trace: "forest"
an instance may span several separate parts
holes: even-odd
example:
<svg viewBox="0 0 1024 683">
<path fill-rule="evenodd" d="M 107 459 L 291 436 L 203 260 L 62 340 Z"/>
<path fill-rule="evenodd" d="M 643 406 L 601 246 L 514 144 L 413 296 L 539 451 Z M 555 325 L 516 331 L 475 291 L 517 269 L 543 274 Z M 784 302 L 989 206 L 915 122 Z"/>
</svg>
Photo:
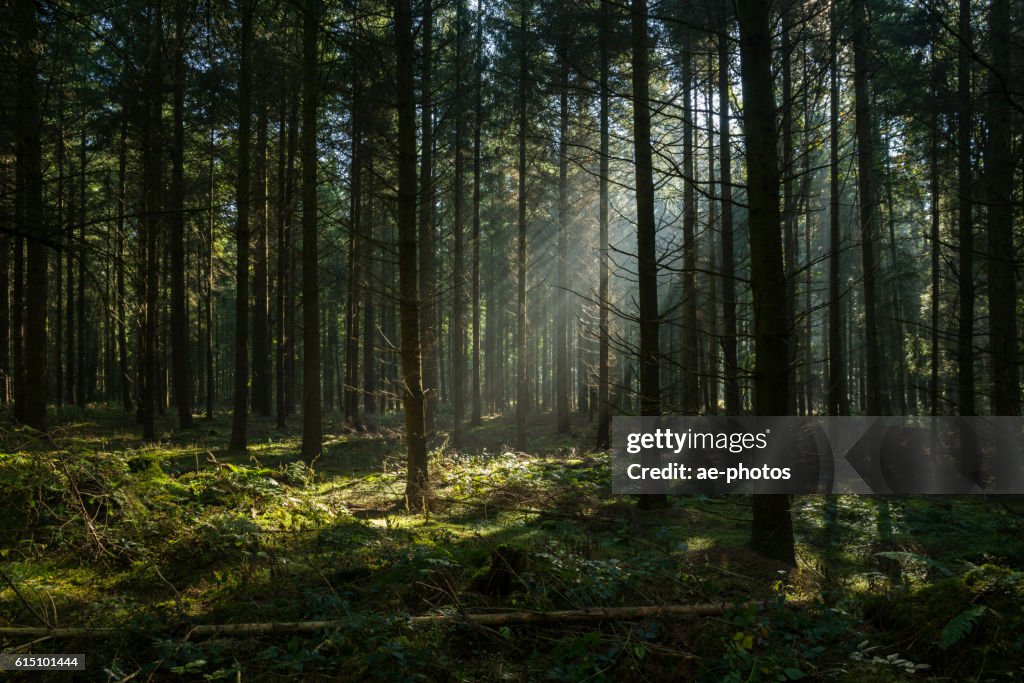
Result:
<svg viewBox="0 0 1024 683">
<path fill-rule="evenodd" d="M 175 681 L 378 680 L 568 681 L 1013 680 L 1024 676 L 1024 499 L 1014 495 L 613 495 L 613 416 L 1020 416 L 1024 139 L 1024 4 L 1017 0 L 164 0 L 3 0 L 0 21 L 0 666 L 17 680 Z M 74 674 L 30 662 L 79 652 Z"/>
</svg>

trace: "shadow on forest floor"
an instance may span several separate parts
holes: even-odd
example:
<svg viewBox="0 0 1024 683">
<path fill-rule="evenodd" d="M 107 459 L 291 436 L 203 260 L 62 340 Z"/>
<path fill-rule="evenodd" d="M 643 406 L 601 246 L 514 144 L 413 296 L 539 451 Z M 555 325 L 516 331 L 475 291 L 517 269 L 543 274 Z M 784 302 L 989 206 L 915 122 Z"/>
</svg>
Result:
<svg viewBox="0 0 1024 683">
<path fill-rule="evenodd" d="M 158 443 L 142 444 L 132 416 L 101 407 L 61 412 L 52 435 L 57 451 L 16 429 L 0 432 L 0 506 L 3 585 L 0 589 L 0 625 L 117 626 L 118 637 L 60 644 L 61 651 L 89 651 L 90 679 L 137 677 L 219 679 L 330 679 L 341 669 L 352 679 L 406 680 L 417 675 L 433 680 L 579 679 L 742 678 L 781 680 L 809 677 L 898 680 L 926 672 L 953 678 L 1023 673 L 1024 535 L 1019 501 L 955 498 L 800 497 L 793 504 L 801 566 L 792 571 L 746 550 L 751 501 L 745 497 L 676 497 L 666 510 L 640 512 L 630 497 L 611 495 L 608 454 L 590 451 L 591 427 L 578 417 L 571 435 L 557 436 L 551 414 L 532 419 L 530 453 L 512 451 L 513 420 L 494 416 L 467 430 L 461 453 L 450 449 L 441 434 L 430 455 L 434 498 L 428 512 L 413 515 L 404 507 L 404 451 L 397 419 L 381 417 L 373 431 L 352 430 L 334 415 L 325 420 L 325 452 L 310 468 L 300 459 L 298 427 L 278 430 L 271 419 L 251 418 L 247 454 L 226 451 L 230 428 L 226 413 L 183 432 L 164 416 Z M 406 616 L 471 611 L 556 610 L 637 605 L 775 601 L 789 597 L 792 608 L 730 611 L 718 618 L 679 622 L 661 619 L 539 627 L 476 628 L 452 625 L 410 629 Z M 337 619 L 336 628 L 315 634 L 181 640 L 189 624 L 314 620 Z M 5 650 L 24 644 L 9 638 Z"/>
</svg>

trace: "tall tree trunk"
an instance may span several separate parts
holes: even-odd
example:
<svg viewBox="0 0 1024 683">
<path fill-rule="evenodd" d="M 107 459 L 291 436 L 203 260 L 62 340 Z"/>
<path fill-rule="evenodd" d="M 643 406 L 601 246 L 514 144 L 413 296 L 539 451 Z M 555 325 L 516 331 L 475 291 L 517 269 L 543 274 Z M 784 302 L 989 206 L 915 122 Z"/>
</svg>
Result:
<svg viewBox="0 0 1024 683">
<path fill-rule="evenodd" d="M 205 288 L 205 320 L 206 396 L 206 419 L 213 419 L 215 405 L 216 385 L 214 338 L 214 299 L 213 295 L 214 283 L 214 230 L 215 214 L 214 201 L 215 179 L 215 126 L 211 123 L 209 135 L 210 153 L 208 163 L 208 212 L 205 237 L 205 273 L 206 277 Z"/>
<path fill-rule="evenodd" d="M 358 360 L 359 342 L 359 304 L 362 298 L 369 295 L 369 288 L 363 289 L 361 281 L 361 263 L 367 259 L 366 247 L 369 247 L 369 240 L 364 240 L 365 224 L 364 193 L 367 197 L 366 204 L 372 203 L 372 191 L 363 193 L 363 177 L 372 181 L 372 172 L 363 173 L 371 155 L 363 138 L 366 133 L 363 129 L 361 103 L 353 102 L 353 117 L 350 216 L 348 239 L 347 272 L 347 292 L 345 310 L 345 323 L 346 331 L 343 411 L 345 420 L 356 428 L 359 424 Z M 361 99 L 362 85 L 357 74 L 353 87 L 354 99 Z"/>
<path fill-rule="evenodd" d="M 287 174 L 289 170 L 288 157 L 289 114 L 287 77 L 283 72 L 279 116 L 277 179 L 276 288 L 275 293 L 275 336 L 277 342 L 274 351 L 275 394 L 276 426 L 280 429 L 286 428 L 287 414 L 285 399 L 285 352 L 287 328 L 286 319 L 289 313 L 286 307 L 286 294 L 289 276 L 288 269 L 289 264 L 286 232 L 289 228 L 288 223 L 290 219 L 290 189 Z"/>
<path fill-rule="evenodd" d="M 735 259 L 732 192 L 732 155 L 729 74 L 729 24 L 727 10 L 723 9 L 721 32 L 717 39 L 718 57 L 719 140 L 721 176 L 721 214 L 722 254 L 721 258 L 723 322 L 722 348 L 724 367 L 724 384 L 725 414 L 730 415 L 739 415 L 741 407 L 738 374 Z"/>
<path fill-rule="evenodd" d="M 569 397 L 569 361 L 567 345 L 568 322 L 566 290 L 568 286 L 567 277 L 567 259 L 569 220 L 568 171 L 569 101 L 569 68 L 568 55 L 570 36 L 568 16 L 563 16 L 558 56 L 559 62 L 559 176 L 558 225 L 555 303 L 556 308 L 554 320 L 555 330 L 555 396 L 557 431 L 562 434 L 570 432 Z"/>
<path fill-rule="evenodd" d="M 10 356 L 11 308 L 10 301 L 11 231 L 12 213 L 7 201 L 0 201 L 0 262 L 0 405 L 5 406 L 9 405 L 11 399 L 10 390 Z M 5 160 L 0 162 L 0 195 L 6 196 L 9 191 L 9 165 Z M 58 385 L 58 396 L 61 389 Z"/>
<path fill-rule="evenodd" d="M 121 117 L 118 156 L 117 222 L 116 226 L 115 245 L 116 272 L 115 279 L 116 287 L 118 363 L 119 367 L 121 400 L 125 411 L 129 413 L 133 410 L 133 402 L 131 392 L 131 379 L 128 361 L 127 326 L 125 300 L 125 252 L 124 248 L 126 201 L 127 167 L 127 146 L 128 114 L 122 107 Z"/>
<path fill-rule="evenodd" d="M 299 103 L 297 95 L 293 95 L 289 109 L 287 149 L 287 160 L 285 172 L 285 211 L 282 225 L 283 233 L 279 256 L 279 268 L 288 275 L 279 281 L 282 336 L 278 343 L 282 347 L 279 353 L 279 374 L 281 386 L 278 395 L 278 424 L 283 424 L 288 416 L 294 409 L 294 365 L 295 321 L 294 292 L 296 277 L 293 243 L 295 198 L 295 163 L 298 145 L 298 113 Z"/>
<path fill-rule="evenodd" d="M 931 299 L 930 322 L 930 373 L 929 396 L 930 415 L 935 416 L 940 415 L 940 384 L 939 380 L 941 357 L 939 322 L 940 318 L 941 286 L 941 266 L 940 239 L 941 209 L 939 154 L 940 132 L 938 125 L 938 69 L 933 62 L 933 100 L 930 130 L 930 148 L 929 191 L 931 207 L 930 212 Z"/>
<path fill-rule="evenodd" d="M 840 92 L 839 81 L 838 20 L 834 6 L 830 10 L 830 115 L 829 119 L 830 133 L 830 201 L 829 262 L 828 353 L 829 365 L 828 398 L 828 414 L 836 416 L 850 414 L 846 382 L 845 353 L 843 347 L 844 329 L 844 317 L 842 313 L 841 271 L 842 265 L 842 242 L 840 228 L 840 131 L 839 126 Z"/>
<path fill-rule="evenodd" d="M 416 174 L 416 149 L 415 94 L 413 78 L 414 46 L 410 0 L 395 0 L 395 23 L 398 131 L 398 217 L 401 338 L 402 393 L 405 418 L 408 463 L 407 468 L 406 503 L 412 509 L 426 508 L 429 494 L 429 478 L 424 423 L 423 395 L 420 378 L 419 297 L 417 277 Z"/>
<path fill-rule="evenodd" d="M 958 369 L 958 398 L 960 415 L 970 416 L 976 414 L 973 334 L 975 301 L 974 270 L 974 250 L 972 152 L 971 136 L 973 131 L 972 54 L 971 0 L 959 0 L 958 41 L 958 114 L 957 121 L 959 260 L 958 266 L 959 310 L 957 341 Z"/>
<path fill-rule="evenodd" d="M 213 115 L 216 99 L 211 91 L 209 104 L 211 115 L 209 131 L 208 183 L 207 192 L 207 217 L 204 235 L 205 251 L 203 255 L 205 275 L 205 285 L 202 289 L 205 301 L 204 312 L 204 339 L 206 387 L 205 396 L 205 411 L 207 419 L 212 420 L 214 416 L 216 385 L 214 338 L 214 315 L 213 311 L 214 301 L 213 293 L 214 277 L 214 233 L 215 211 L 214 201 L 215 183 L 215 156 L 216 152 L 214 119 Z M 205 33 L 207 52 L 212 60 L 213 49 L 212 38 L 213 34 L 211 12 L 211 5 L 207 2 L 205 18 Z"/>
<path fill-rule="evenodd" d="M 74 228 L 76 220 L 75 195 L 74 191 L 68 191 L 67 211 L 63 217 L 64 223 L 64 241 L 66 254 L 65 263 L 66 281 L 64 319 L 65 334 L 64 339 L 64 350 L 66 367 L 64 393 L 64 401 L 71 406 L 75 403 L 75 399 L 77 359 L 75 339 L 76 320 L 75 311 L 76 289 L 74 284 L 75 276 L 74 262 L 76 253 L 81 253 L 75 247 L 76 238 Z"/>
<path fill-rule="evenodd" d="M 249 376 L 248 335 L 249 278 L 251 181 L 250 155 L 251 99 L 252 21 L 255 0 L 241 0 L 241 48 L 239 78 L 238 166 L 236 192 L 237 216 L 236 233 L 236 280 L 233 414 L 230 446 L 232 450 L 243 451 L 247 449 L 248 387 Z"/>
<path fill-rule="evenodd" d="M 345 345 L 345 363 L 342 407 L 345 421 L 354 427 L 359 425 L 358 404 L 358 355 L 359 335 L 358 314 L 361 297 L 360 262 L 368 257 L 364 252 L 362 234 L 364 228 L 363 203 L 364 191 L 362 186 L 363 180 L 371 175 L 363 170 L 370 155 L 364 140 L 362 101 L 362 82 L 360 73 L 354 71 L 352 84 L 353 100 L 352 111 L 349 222 L 347 238 L 346 293 L 344 316 L 346 334 Z"/>
<path fill-rule="evenodd" d="M 171 344 L 174 394 L 181 428 L 186 429 L 192 427 L 192 384 L 188 345 L 189 333 L 185 285 L 184 202 L 184 45 L 186 29 L 186 0 L 178 0 L 175 4 L 175 44 L 173 98 L 174 126 L 174 137 L 172 149 L 172 177 L 169 237 L 170 242 L 171 290 Z"/>
<path fill-rule="evenodd" d="M 306 0 L 303 36 L 302 168 L 303 180 L 303 233 L 302 256 L 303 334 L 303 419 L 302 456 L 309 464 L 322 453 L 322 427 L 320 377 L 320 340 L 317 224 L 318 219 L 317 190 L 317 151 L 316 147 L 318 84 L 319 76 L 318 31 L 322 8 L 320 0 Z"/>
<path fill-rule="evenodd" d="M 254 202 L 255 208 L 253 225 L 255 229 L 254 242 L 255 257 L 253 267 L 252 379 L 252 409 L 258 416 L 267 417 L 272 414 L 272 377 L 270 312 L 269 251 L 268 156 L 267 152 L 268 122 L 267 99 L 261 87 L 256 98 L 256 145 Z M 263 82 L 265 74 L 262 57 L 258 59 L 257 82 Z"/>
<path fill-rule="evenodd" d="M 480 273 L 481 205 L 481 190 L 482 154 L 481 133 L 483 118 L 483 5 L 478 3 L 475 47 L 476 53 L 475 110 L 474 114 L 473 151 L 474 163 L 473 182 L 472 275 L 472 343 L 473 347 L 472 368 L 471 425 L 476 426 L 482 425 L 481 378 L 481 351 L 480 346 L 481 322 Z"/>
<path fill-rule="evenodd" d="M 524 452 L 527 447 L 526 420 L 528 411 L 529 389 L 527 373 L 527 276 L 527 229 L 526 164 L 527 108 L 526 104 L 528 76 L 527 45 L 528 16 L 530 9 L 530 0 L 520 0 L 518 110 L 518 204 L 517 227 L 517 253 L 516 257 L 517 277 L 516 379 L 516 448 Z"/>
<path fill-rule="evenodd" d="M 899 286 L 893 286 L 890 291 L 891 321 L 890 332 L 893 336 L 890 345 L 901 351 L 895 354 L 895 368 L 890 363 L 886 363 L 890 383 L 894 378 L 895 386 L 889 386 L 889 409 L 899 415 L 907 415 L 906 389 L 907 385 L 906 362 L 904 327 L 905 316 L 902 303 L 902 298 Z M 898 266 L 899 256 L 896 249 L 896 220 L 893 193 L 893 186 L 890 166 L 889 137 L 883 140 L 883 178 L 886 199 L 888 234 L 889 238 L 888 243 L 891 267 L 895 270 Z"/>
<path fill-rule="evenodd" d="M 791 41 L 792 3 L 780 8 L 781 18 L 782 103 L 781 112 L 782 125 L 781 136 L 782 164 L 780 169 L 782 177 L 782 213 L 785 286 L 785 300 L 787 323 L 790 335 L 788 364 L 792 367 L 796 366 L 799 342 L 798 336 L 794 334 L 796 319 L 796 282 L 797 260 L 796 219 L 796 200 L 794 190 L 794 157 L 793 112 L 795 108 L 792 83 L 792 60 L 793 46 Z M 786 407 L 786 414 L 798 414 L 796 372 L 790 372 L 788 376 L 789 385 L 788 394 L 789 403 Z"/>
<path fill-rule="evenodd" d="M 1010 38 L 1011 22 L 1009 0 L 992 0 L 989 9 L 993 74 L 991 80 L 988 110 L 989 133 L 986 169 L 988 199 L 989 283 L 989 309 L 992 364 L 992 415 L 1019 415 L 1021 406 L 1018 357 L 1016 281 L 1013 262 L 1014 246 L 1013 204 L 1014 172 L 1012 114 L 1007 87 L 1011 71 Z"/>
<path fill-rule="evenodd" d="M 162 139 L 161 123 L 162 97 L 159 86 L 161 78 L 162 13 L 158 4 L 155 17 L 149 21 L 148 32 L 149 42 L 144 84 L 144 105 L 142 109 L 143 184 L 144 208 L 144 244 L 142 250 L 142 276 L 144 304 L 142 311 L 140 374 L 140 412 L 144 441 L 155 441 L 155 415 L 157 399 L 157 324 L 159 296 L 158 285 L 158 249 L 162 210 Z"/>
<path fill-rule="evenodd" d="M 610 389 L 609 290 L 609 85 L 609 66 L 610 0 L 601 0 L 600 19 L 600 57 L 599 110 L 600 142 L 599 165 L 599 271 L 598 298 L 599 311 L 598 388 L 598 417 L 596 445 L 598 449 L 610 448 Z"/>
<path fill-rule="evenodd" d="M 802 175 L 799 196 L 803 208 L 804 248 L 805 261 L 804 266 L 804 337 L 801 380 L 800 384 L 803 401 L 803 415 L 812 415 L 816 413 L 815 407 L 814 334 L 813 275 L 812 243 L 815 212 L 811 204 L 811 190 L 812 172 L 811 168 L 812 152 L 811 132 L 813 125 L 810 107 L 805 107 L 803 125 L 803 152 Z M 804 82 L 810 82 L 807 52 L 803 56 L 803 70 Z"/>
<path fill-rule="evenodd" d="M 77 357 L 76 362 L 79 368 L 75 388 L 75 405 L 83 409 L 87 402 L 87 389 L 88 375 L 86 369 L 86 304 L 85 295 L 87 250 L 86 246 L 86 178 L 87 168 L 85 119 L 84 115 L 79 144 L 79 188 L 78 214 L 76 222 L 78 228 L 77 261 L 77 291 L 76 311 L 78 334 L 76 350 Z"/>
<path fill-rule="evenodd" d="M 661 415 L 660 387 L 659 319 L 657 277 L 656 232 L 654 210 L 654 193 L 650 122 L 647 17 L 647 0 L 631 0 L 633 117 L 637 224 L 637 242 L 640 336 L 640 408 L 643 415 Z"/>
<path fill-rule="evenodd" d="M 697 216 L 695 185 L 694 133 L 695 129 L 693 101 L 695 94 L 693 73 L 692 32 L 686 29 L 682 56 L 683 118 L 683 169 L 684 175 L 683 222 L 682 325 L 682 408 L 684 414 L 695 415 L 700 411 L 698 338 L 702 332 L 698 330 L 696 273 L 697 263 L 697 248 L 695 235 Z"/>
<path fill-rule="evenodd" d="M 719 273 L 718 244 L 713 236 L 718 224 L 718 203 L 714 200 L 717 183 L 715 157 L 716 147 L 715 124 L 710 104 L 713 100 L 717 86 L 716 81 L 717 71 L 715 63 L 716 53 L 707 53 L 707 63 L 706 100 L 709 104 L 707 115 L 707 159 L 708 175 L 707 182 L 708 204 L 708 216 L 707 229 L 712 238 L 708 240 L 707 271 L 705 281 L 708 292 L 705 318 L 708 322 L 708 334 L 706 346 L 707 370 L 704 392 L 705 410 L 707 414 L 714 415 L 719 413 L 719 392 L 721 379 L 719 352 L 720 337 L 719 295 L 718 291 L 720 276 L 713 273 Z"/>
<path fill-rule="evenodd" d="M 364 410 L 367 415 L 374 415 L 377 411 L 378 369 L 376 360 L 378 343 L 377 315 L 372 288 L 374 261 L 376 254 L 374 247 L 375 230 L 374 200 L 375 196 L 372 185 L 367 197 L 367 204 L 362 212 L 364 224 L 361 233 L 365 238 L 364 260 L 362 285 L 364 293 L 362 330 L 363 340 L 362 358 L 363 372 L 362 398 Z M 372 182 L 372 165 L 370 177 Z"/>
<path fill-rule="evenodd" d="M 661 415 L 659 317 L 657 271 L 656 234 L 649 92 L 649 39 L 647 31 L 647 0 L 631 0 L 631 47 L 633 118 L 637 239 L 639 318 L 640 412 L 647 417 Z M 641 495 L 639 503 L 642 508 L 650 509 L 668 506 L 667 497 L 663 494 Z"/>
<path fill-rule="evenodd" d="M 456 0 L 456 37 L 454 74 L 455 84 L 455 100 L 453 104 L 455 121 L 453 203 L 454 207 L 453 244 L 453 282 L 451 338 L 451 390 L 453 418 L 452 437 L 452 446 L 457 449 L 462 447 L 465 411 L 465 323 L 464 318 L 465 296 L 464 262 L 464 174 L 465 170 L 464 141 L 464 79 L 463 70 L 464 52 L 463 48 L 464 36 L 463 0 Z"/>
<path fill-rule="evenodd" d="M 103 398 L 105 402 L 112 402 L 118 398 L 118 384 L 116 376 L 116 352 L 115 323 L 113 309 L 111 305 L 113 301 L 113 283 L 114 275 L 110 268 L 108 262 L 108 267 L 104 268 L 103 302 Z M 104 252 L 109 255 L 112 251 L 112 229 L 108 226 L 104 238 Z M 108 197 L 111 189 L 109 176 L 104 183 L 105 193 Z"/>
<path fill-rule="evenodd" d="M 434 211 L 433 124 L 432 70 L 433 56 L 433 0 L 424 0 L 421 32 L 423 36 L 421 74 L 422 155 L 420 177 L 419 220 L 418 224 L 419 238 L 418 266 L 419 270 L 420 315 L 419 319 L 422 356 L 422 379 L 424 395 L 425 434 L 428 440 L 434 436 L 439 386 L 439 362 L 437 346 L 437 322 L 435 281 L 436 277 Z"/>
<path fill-rule="evenodd" d="M 27 237 L 24 350 L 25 380 L 20 398 L 24 401 L 16 413 L 25 424 L 39 430 L 46 430 L 47 348 L 47 264 L 49 247 L 45 243 L 46 228 L 43 223 L 43 180 L 41 162 L 41 140 L 42 118 L 38 79 L 39 41 L 36 3 L 31 0 L 16 0 L 15 15 L 18 25 L 17 58 L 16 149 L 16 213 L 19 233 Z"/>
<path fill-rule="evenodd" d="M 63 258 L 70 259 L 70 244 L 66 243 L 55 254 L 55 278 L 54 287 L 56 291 L 54 337 L 54 360 L 55 402 L 58 409 L 64 406 L 63 354 L 64 350 L 63 340 L 64 320 Z M 65 196 L 68 190 L 65 186 L 65 180 L 67 176 L 66 156 L 65 91 L 63 68 L 60 69 L 57 97 L 57 141 L 56 145 L 57 181 L 55 215 L 58 224 L 65 219 Z M 62 26 L 57 23 L 57 50 L 61 50 Z M 0 192 L 6 191 L 6 187 L 0 186 Z M 69 226 L 64 225 L 65 234 Z M 6 164 L 2 169 L 6 172 Z"/>
<path fill-rule="evenodd" d="M 23 227 L 27 219 L 25 200 L 19 198 L 16 191 L 15 196 L 15 217 L 16 231 L 13 244 L 14 252 L 12 268 L 13 282 L 11 288 L 11 370 L 13 390 L 14 413 L 15 419 L 24 422 L 25 392 L 24 330 L 25 324 L 25 240 Z M 15 165 L 15 188 L 21 188 L 26 191 L 19 182 L 17 159 Z"/>
<path fill-rule="evenodd" d="M 853 23 L 854 71 L 856 111 L 855 117 L 857 145 L 859 208 L 864 304 L 866 371 L 866 399 L 868 415 L 881 415 L 887 413 L 881 386 L 881 364 L 878 326 L 876 285 L 879 275 L 875 251 L 878 221 L 875 182 L 875 162 L 870 85 L 869 38 L 867 19 L 866 0 L 853 0 Z"/>
<path fill-rule="evenodd" d="M 322 348 L 327 358 L 322 367 L 322 405 L 327 414 L 334 411 L 334 398 L 337 389 L 339 404 L 344 402 L 347 388 L 346 378 L 342 377 L 336 381 L 336 375 L 338 351 L 338 320 L 336 308 L 336 303 L 341 297 L 340 287 L 335 286 L 328 289 L 326 298 L 321 301 L 321 319 L 323 323 L 323 343 Z"/>
<path fill-rule="evenodd" d="M 784 274 L 779 205 L 778 135 L 775 124 L 776 111 L 772 73 L 772 30 L 769 5 L 759 0 L 739 0 L 736 4 L 740 26 L 741 76 L 743 91 L 743 129 L 746 143 L 751 265 L 751 286 L 753 295 L 755 350 L 754 392 L 756 414 L 764 416 L 784 414 L 789 404 L 790 373 L 788 345 L 789 333 L 785 302 L 786 279 Z M 751 544 L 754 549 L 767 556 L 795 566 L 795 553 L 789 496 L 782 494 L 754 495 Z"/>
</svg>

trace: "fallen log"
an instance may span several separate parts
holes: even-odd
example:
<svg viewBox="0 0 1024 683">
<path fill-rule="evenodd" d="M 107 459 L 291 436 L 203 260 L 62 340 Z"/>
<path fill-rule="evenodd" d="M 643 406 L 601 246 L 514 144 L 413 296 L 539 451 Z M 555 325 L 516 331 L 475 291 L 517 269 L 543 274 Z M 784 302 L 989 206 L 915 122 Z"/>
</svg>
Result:
<svg viewBox="0 0 1024 683">
<path fill-rule="evenodd" d="M 766 602 L 605 607 L 540 612 L 528 611 L 485 613 L 454 613 L 411 616 L 407 622 L 413 627 L 447 624 L 467 624 L 480 626 L 535 625 L 611 621 L 624 621 L 651 618 L 680 618 L 718 616 L 733 608 L 751 608 L 766 607 Z M 188 629 L 186 637 L 199 636 L 218 636 L 241 637 L 289 633 L 306 633 L 334 629 L 344 625 L 345 619 L 315 621 L 208 624 L 195 625 Z M 0 637 L 15 638 L 33 637 L 78 638 L 109 637 L 124 633 L 129 629 L 61 627 L 54 628 L 38 627 L 0 627 Z"/>
</svg>

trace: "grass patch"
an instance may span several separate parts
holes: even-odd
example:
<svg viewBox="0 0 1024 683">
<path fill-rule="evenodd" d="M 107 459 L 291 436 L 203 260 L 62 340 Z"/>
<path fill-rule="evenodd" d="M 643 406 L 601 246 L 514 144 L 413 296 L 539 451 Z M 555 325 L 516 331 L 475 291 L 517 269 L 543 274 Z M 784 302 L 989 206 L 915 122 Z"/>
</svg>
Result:
<svg viewBox="0 0 1024 683">
<path fill-rule="evenodd" d="M 1024 543 L 1017 503 L 968 498 L 875 499 L 803 497 L 794 504 L 801 567 L 793 571 L 748 552 L 749 498 L 678 497 L 666 511 L 640 512 L 631 498 L 611 496 L 608 454 L 587 451 L 587 425 L 578 422 L 575 435 L 558 438 L 542 416 L 529 454 L 510 450 L 513 422 L 495 416 L 467 433 L 467 448 L 456 454 L 440 443 L 431 455 L 435 502 L 425 514 L 410 514 L 403 505 L 404 459 L 398 425 L 382 420 L 374 432 L 355 432 L 329 420 L 326 453 L 309 468 L 299 457 L 299 433 L 254 419 L 249 453 L 228 452 L 226 415 L 181 433 L 165 422 L 158 444 L 140 444 L 132 420 L 111 409 L 66 413 L 50 444 L 15 429 L 0 434 L 0 552 L 5 580 L 0 587 L 0 623 L 101 626 L 124 628 L 122 635 L 105 641 L 60 643 L 63 651 L 88 651 L 91 679 L 142 677 L 224 680 L 332 679 L 340 669 L 354 678 L 380 680 L 656 680 L 667 676 L 711 680 L 791 680 L 811 678 L 899 680 L 925 676 L 1013 676 L 1022 672 L 1020 572 Z M 719 619 L 586 624 L 563 628 L 442 626 L 412 630 L 405 616 L 470 610 L 550 610 L 629 605 L 776 600 L 797 597 L 803 606 L 730 613 Z M 340 619 L 341 627 L 314 635 L 182 641 L 189 624 Z"/>
</svg>

